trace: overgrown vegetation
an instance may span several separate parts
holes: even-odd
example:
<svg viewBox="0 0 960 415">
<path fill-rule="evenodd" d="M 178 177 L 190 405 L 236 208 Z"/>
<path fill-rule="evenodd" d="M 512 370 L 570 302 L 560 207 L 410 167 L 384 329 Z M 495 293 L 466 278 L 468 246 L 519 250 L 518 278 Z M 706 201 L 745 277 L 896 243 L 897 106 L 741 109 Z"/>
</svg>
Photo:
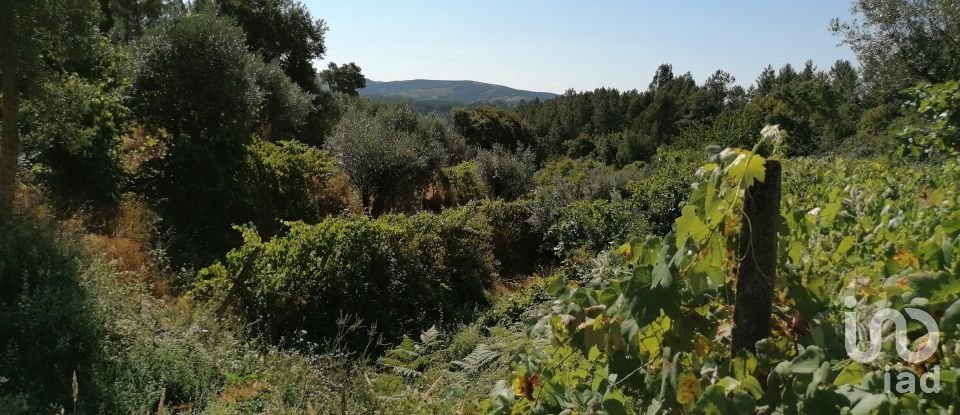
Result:
<svg viewBox="0 0 960 415">
<path fill-rule="evenodd" d="M 357 96 L 367 81 L 357 64 L 312 66 L 327 53 L 327 25 L 295 0 L 126 1 L 3 1 L 0 22 L 0 406 L 0 413 L 364 414 L 661 413 L 947 413 L 957 408 L 960 289 L 960 86 L 955 55 L 959 12 L 950 1 L 855 0 L 862 21 L 832 25 L 858 55 L 860 67 L 842 60 L 821 71 L 810 61 L 801 68 L 768 66 L 749 87 L 720 69 L 701 83 L 662 64 L 645 90 L 596 89 L 510 106 L 483 103 L 424 115 L 423 104 L 374 101 Z M 731 351 L 741 238 L 745 192 L 766 179 L 765 160 L 778 160 L 784 165 L 771 332 L 749 352 Z M 888 341 L 880 358 L 868 364 L 852 360 L 844 347 L 846 296 L 855 296 L 859 308 L 922 309 L 937 318 L 942 339 L 930 360 L 905 366 Z M 943 392 L 888 393 L 882 376 L 890 368 L 915 373 L 939 373 Z M 914 351 L 932 344 L 910 325 Z"/>
</svg>

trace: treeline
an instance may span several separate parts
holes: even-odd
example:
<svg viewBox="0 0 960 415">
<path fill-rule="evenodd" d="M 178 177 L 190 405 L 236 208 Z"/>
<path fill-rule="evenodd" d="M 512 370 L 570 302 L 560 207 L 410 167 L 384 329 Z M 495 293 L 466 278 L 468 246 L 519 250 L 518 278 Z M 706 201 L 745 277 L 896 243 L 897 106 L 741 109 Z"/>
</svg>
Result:
<svg viewBox="0 0 960 415">
<path fill-rule="evenodd" d="M 882 131 L 900 113 L 897 105 L 873 102 L 864 95 L 864 86 L 856 68 L 849 61 L 838 61 L 824 72 L 808 61 L 800 72 L 788 63 L 777 70 L 768 66 L 747 89 L 735 84 L 735 78 L 719 69 L 699 86 L 690 74 L 675 75 L 670 64 L 661 65 L 647 89 L 623 91 L 604 88 L 582 92 L 568 91 L 557 99 L 520 105 L 516 110 L 537 136 L 557 153 L 564 151 L 571 156 L 593 155 L 609 162 L 619 160 L 619 164 L 647 157 L 659 146 L 678 144 L 687 146 L 708 143 L 724 145 L 741 144 L 750 139 L 766 124 L 778 124 L 791 133 L 791 155 L 807 155 L 833 151 L 857 136 L 873 136 Z"/>
</svg>

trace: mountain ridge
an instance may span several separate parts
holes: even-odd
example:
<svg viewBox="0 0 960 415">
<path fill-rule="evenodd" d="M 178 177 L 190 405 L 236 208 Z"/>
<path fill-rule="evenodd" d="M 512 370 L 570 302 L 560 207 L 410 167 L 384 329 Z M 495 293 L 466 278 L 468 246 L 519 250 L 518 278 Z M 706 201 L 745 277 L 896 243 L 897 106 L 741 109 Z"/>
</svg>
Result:
<svg viewBox="0 0 960 415">
<path fill-rule="evenodd" d="M 466 104 L 481 102 L 504 102 L 510 104 L 515 104 L 525 100 L 530 101 L 537 99 L 544 100 L 553 98 L 559 95 L 554 93 L 523 90 L 495 84 L 469 80 L 443 80 L 421 79 L 390 81 L 376 81 L 368 79 L 366 88 L 360 90 L 360 95 L 373 98 L 397 98 L 426 101 L 437 101 L 458 102 Z"/>
</svg>

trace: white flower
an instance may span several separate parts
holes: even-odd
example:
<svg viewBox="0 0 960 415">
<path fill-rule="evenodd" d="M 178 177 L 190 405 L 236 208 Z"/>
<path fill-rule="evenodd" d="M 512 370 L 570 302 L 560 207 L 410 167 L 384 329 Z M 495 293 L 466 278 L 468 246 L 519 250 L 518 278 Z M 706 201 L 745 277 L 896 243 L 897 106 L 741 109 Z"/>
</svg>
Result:
<svg viewBox="0 0 960 415">
<path fill-rule="evenodd" d="M 815 207 L 807 212 L 808 215 L 816 216 L 821 210 L 821 208 L 819 207 Z"/>
</svg>

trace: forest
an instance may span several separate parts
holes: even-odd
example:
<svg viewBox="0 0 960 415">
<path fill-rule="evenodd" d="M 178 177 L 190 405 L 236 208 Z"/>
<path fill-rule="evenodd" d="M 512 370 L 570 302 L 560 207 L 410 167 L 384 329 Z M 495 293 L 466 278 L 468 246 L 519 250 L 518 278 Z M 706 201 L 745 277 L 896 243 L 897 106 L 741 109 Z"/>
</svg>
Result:
<svg viewBox="0 0 960 415">
<path fill-rule="evenodd" d="M 858 60 L 758 67 L 756 80 L 738 80 L 721 68 L 703 80 L 665 62 L 637 89 L 569 90 L 555 98 L 510 104 L 438 104 L 360 97 L 367 81 L 358 62 L 313 66 L 327 56 L 328 24 L 295 0 L 0 0 L 0 414 L 609 414 L 946 414 L 960 408 L 960 4 L 953 0 L 852 0 L 853 19 L 822 23 Z M 932 315 L 934 332 L 915 322 L 874 327 L 870 311 Z M 926 379 L 935 375 L 937 390 L 900 388 L 900 376 Z M 758 322 L 758 334 L 746 338 L 747 322 Z M 740 299 L 759 292 L 762 305 Z M 758 195 L 773 188 L 773 203 Z"/>
</svg>

